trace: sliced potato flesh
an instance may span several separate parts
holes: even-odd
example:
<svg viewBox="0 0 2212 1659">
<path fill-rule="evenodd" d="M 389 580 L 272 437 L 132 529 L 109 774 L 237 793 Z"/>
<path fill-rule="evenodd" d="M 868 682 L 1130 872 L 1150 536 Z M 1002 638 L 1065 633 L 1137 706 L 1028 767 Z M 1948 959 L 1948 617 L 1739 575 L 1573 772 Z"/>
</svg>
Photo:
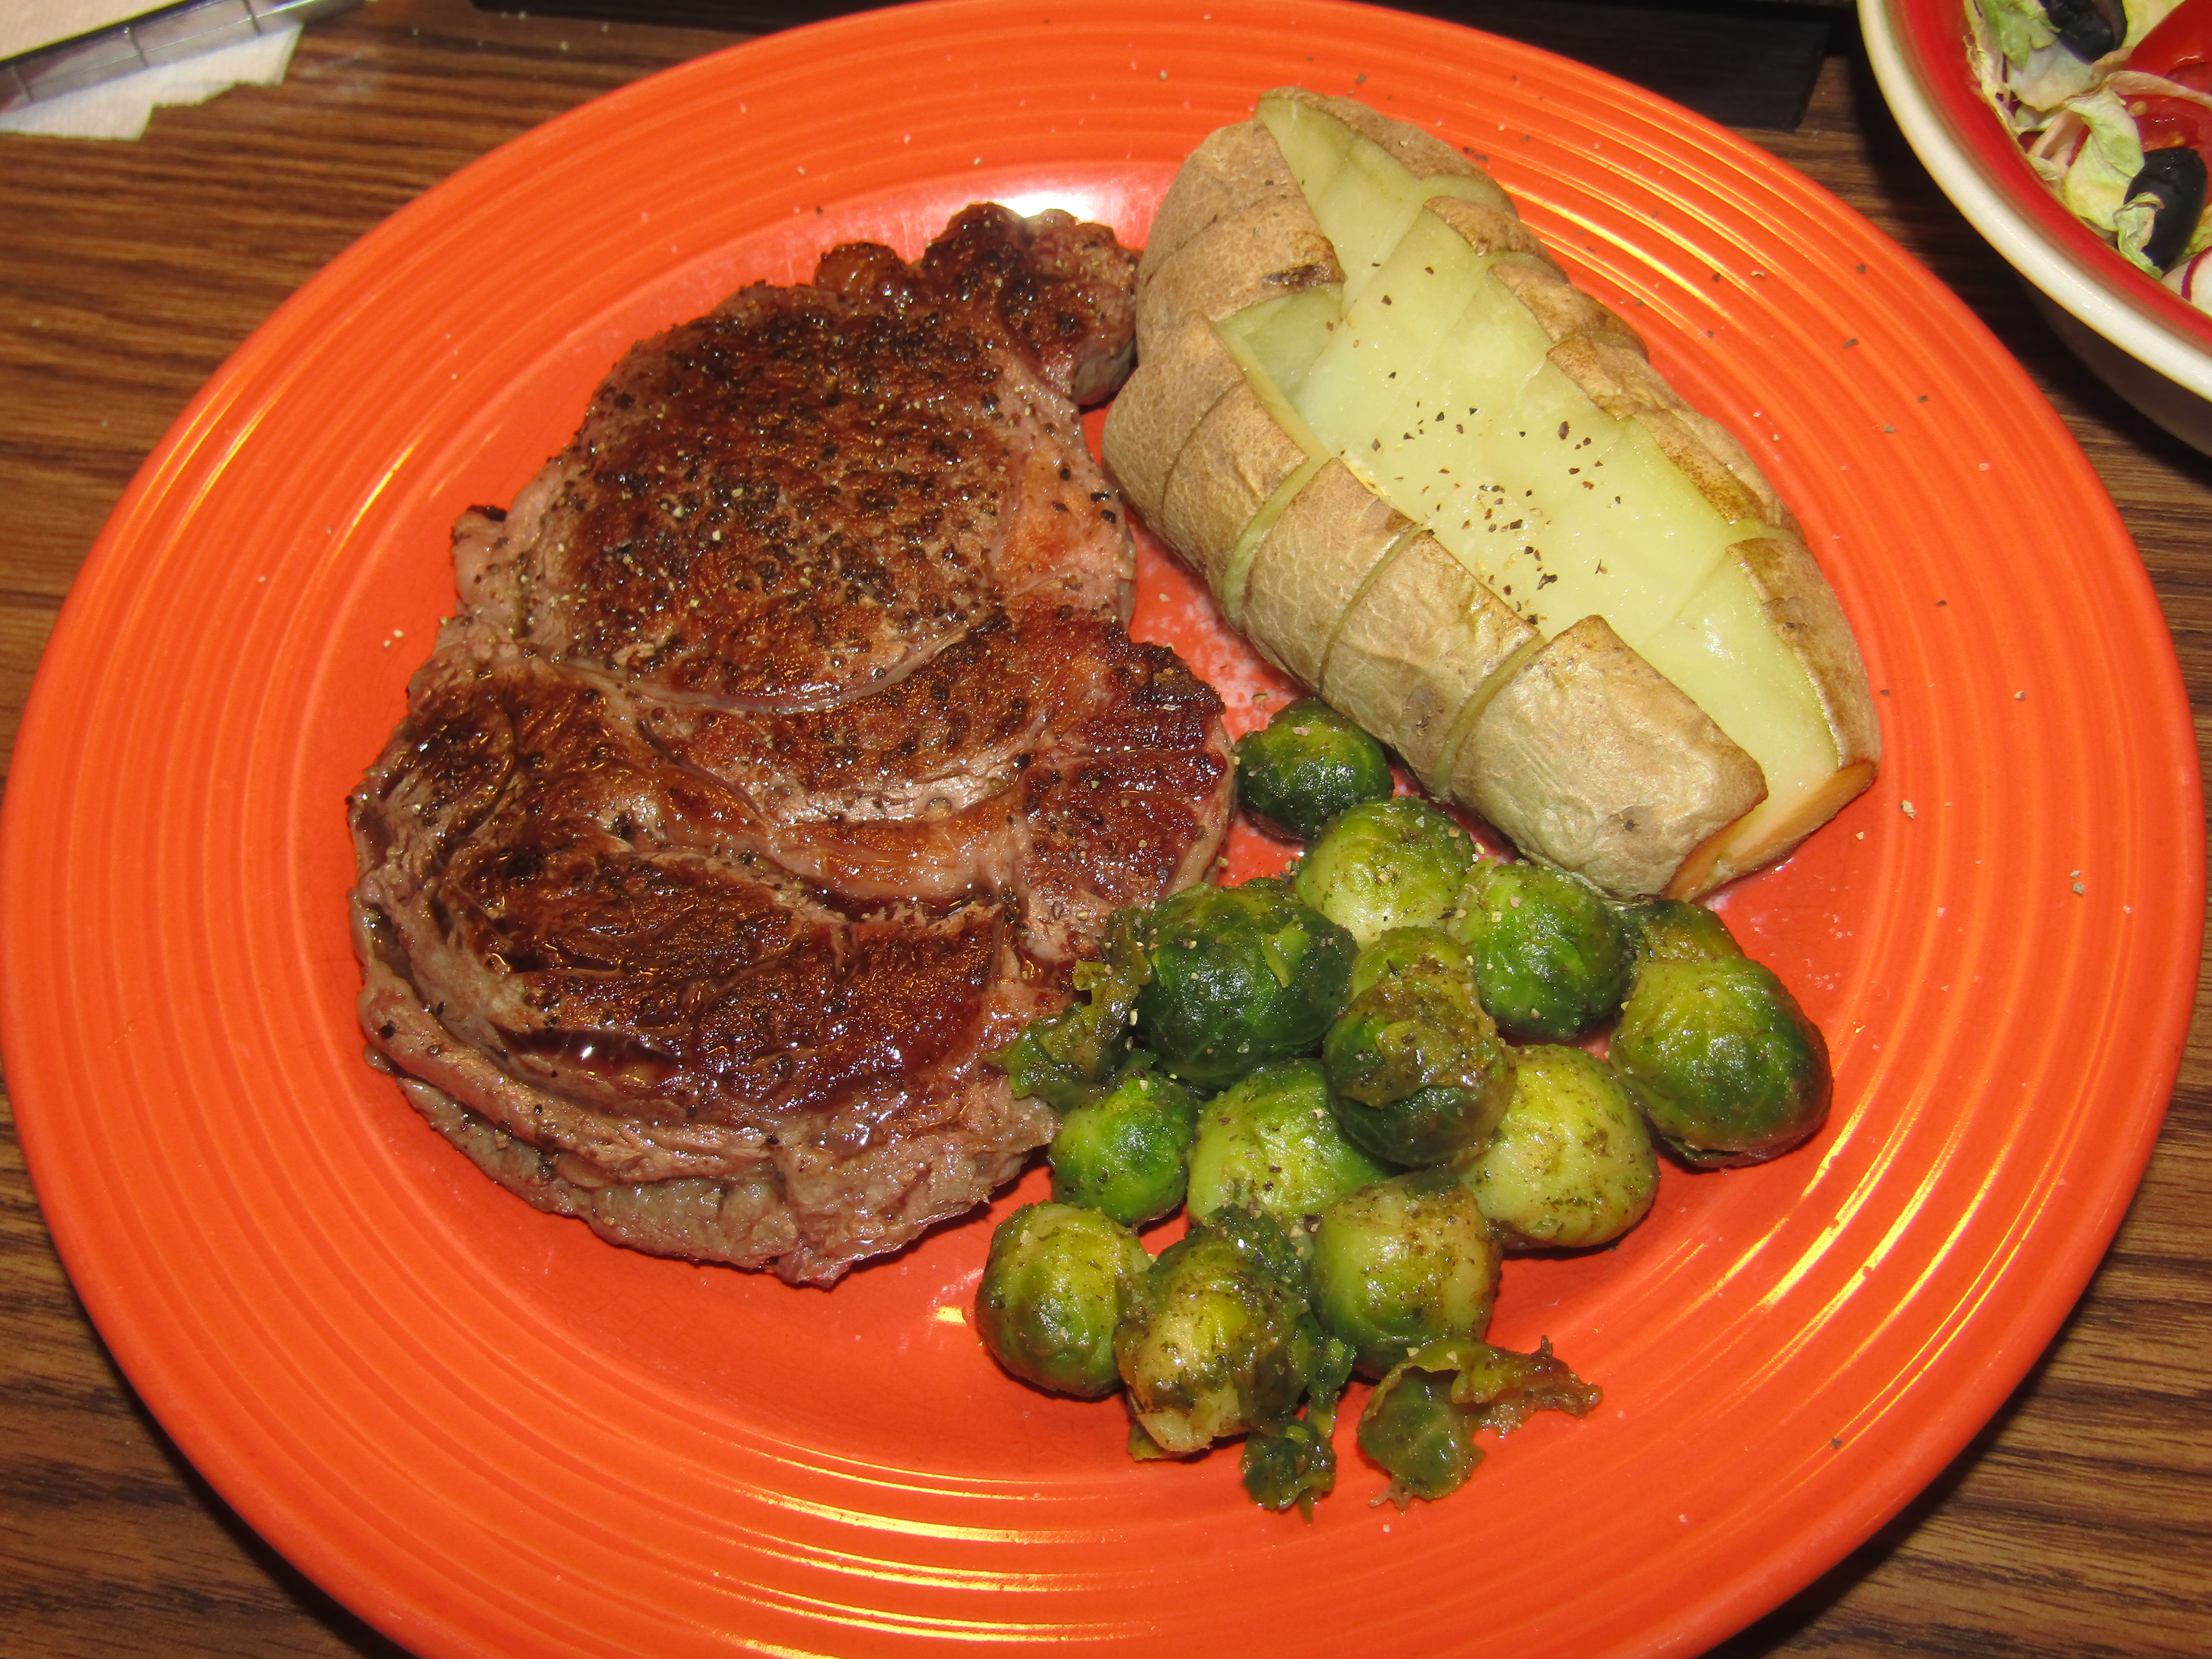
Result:
<svg viewBox="0 0 2212 1659">
<path fill-rule="evenodd" d="M 1327 106 L 1331 101 L 1282 92 L 1261 99 L 1256 118 L 1273 137 L 1343 268 L 1346 300 L 1357 297 L 1399 240 L 1425 199 L 1432 196 L 1457 196 L 1494 207 L 1510 206 L 1495 183 L 1447 147 L 1399 124 L 1376 124 L 1376 137 L 1363 133 Z"/>
<path fill-rule="evenodd" d="M 1261 377 L 1293 407 L 1311 369 L 1337 330 L 1343 308 L 1341 285 L 1329 283 L 1255 306 L 1222 319 L 1215 325 L 1253 373 Z"/>
<path fill-rule="evenodd" d="M 1439 539 L 1547 638 L 1595 614 L 1758 762 L 1770 792 L 1739 837 L 1745 851 L 1780 838 L 1774 832 L 1855 758 L 1838 740 L 1815 681 L 1769 624 L 1734 549 L 1765 529 L 1758 517 L 1726 518 L 1649 428 L 1603 410 L 1550 356 L 1566 331 L 1618 322 L 1495 230 L 1470 240 L 1464 210 L 1398 211 L 1420 182 L 1370 143 L 1342 139 L 1344 159 L 1321 194 L 1312 194 L 1302 155 L 1326 152 L 1329 113 L 1296 105 L 1297 122 L 1270 121 L 1264 102 L 1261 118 L 1276 134 L 1346 271 L 1344 320 L 1293 398 L 1321 441 L 1357 464 L 1400 511 L 1431 525 Z M 1348 204 L 1354 185 L 1393 171 L 1394 182 L 1371 185 L 1365 219 Z M 1376 256 L 1376 224 L 1406 228 L 1387 256 Z M 1360 283 L 1363 254 L 1374 274 Z"/>
<path fill-rule="evenodd" d="M 1170 252 L 1144 303 L 1170 322 L 1202 315 L 1246 374 L 1250 397 L 1224 396 L 1191 434 L 1167 483 L 1175 505 L 1131 496 L 1214 580 L 1233 617 L 1273 659 L 1394 744 L 1425 784 L 1480 810 L 1524 848 L 1624 892 L 1696 893 L 1781 855 L 1869 781 L 1880 745 L 1856 641 L 1782 503 L 1735 439 L 1683 403 L 1650 367 L 1632 330 L 1560 272 L 1491 180 L 1434 137 L 1349 102 L 1292 91 L 1263 98 L 1256 119 L 1213 150 L 1259 181 L 1262 201 L 1239 210 L 1218 178 L 1194 183 Z M 1245 273 L 1173 272 L 1209 242 L 1248 250 Z M 1233 434 L 1255 455 L 1209 455 Z M 1205 520 L 1201 546 L 1170 526 Z M 1287 167 L 1308 216 L 1281 185 Z M 1312 258 L 1317 234 L 1334 264 Z"/>
</svg>

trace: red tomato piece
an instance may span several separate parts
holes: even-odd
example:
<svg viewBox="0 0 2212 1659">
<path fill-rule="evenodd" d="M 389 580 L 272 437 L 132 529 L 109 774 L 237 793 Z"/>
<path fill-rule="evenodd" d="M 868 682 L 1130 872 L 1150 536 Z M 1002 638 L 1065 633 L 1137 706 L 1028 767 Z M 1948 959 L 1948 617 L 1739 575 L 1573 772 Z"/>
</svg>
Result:
<svg viewBox="0 0 2212 1659">
<path fill-rule="evenodd" d="M 2145 151 L 2184 145 L 2198 150 L 2212 161 L 2212 107 L 2173 97 L 2139 97 L 2127 100 L 2128 111 L 2136 119 L 2141 146 Z M 2212 72 L 2212 63 L 2207 63 L 2206 69 Z"/>
<path fill-rule="evenodd" d="M 2198 91 L 2212 92 L 2212 0 L 2186 0 L 2146 35 L 2128 58 L 2127 67 L 2172 80 Z"/>
</svg>

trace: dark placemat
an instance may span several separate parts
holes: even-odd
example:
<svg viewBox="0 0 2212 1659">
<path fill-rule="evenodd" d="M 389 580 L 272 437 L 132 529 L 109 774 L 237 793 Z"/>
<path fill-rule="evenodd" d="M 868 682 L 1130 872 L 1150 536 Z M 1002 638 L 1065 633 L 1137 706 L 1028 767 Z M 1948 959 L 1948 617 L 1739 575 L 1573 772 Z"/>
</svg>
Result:
<svg viewBox="0 0 2212 1659">
<path fill-rule="evenodd" d="M 1670 3 L 1602 3 L 1599 0 L 1456 0 L 1456 3 L 1412 4 L 1402 9 L 1457 21 L 1559 53 L 1632 82 L 1729 125 L 1790 131 L 1801 122 L 1832 33 L 1850 0 L 1670 0 Z M 759 33 L 866 9 L 843 0 L 472 0 L 478 9 Z"/>
</svg>

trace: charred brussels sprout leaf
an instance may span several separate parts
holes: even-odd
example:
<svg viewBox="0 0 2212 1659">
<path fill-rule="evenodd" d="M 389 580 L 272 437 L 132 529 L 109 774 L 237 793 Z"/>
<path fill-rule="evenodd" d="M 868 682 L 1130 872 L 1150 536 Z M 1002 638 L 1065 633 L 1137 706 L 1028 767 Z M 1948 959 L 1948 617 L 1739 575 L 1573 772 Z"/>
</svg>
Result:
<svg viewBox="0 0 2212 1659">
<path fill-rule="evenodd" d="M 1680 900 L 1658 899 L 1619 907 L 1615 913 L 1637 966 L 1653 960 L 1705 960 L 1742 956 L 1742 950 L 1721 915 L 1703 905 Z"/>
<path fill-rule="evenodd" d="M 1498 1290 L 1502 1253 L 1472 1193 L 1447 1169 L 1407 1174 L 1354 1192 L 1324 1211 L 1316 1229 L 1310 1275 L 1312 1304 L 1324 1329 L 1353 1348 L 1356 1369 L 1367 1376 L 1382 1376 L 1417 1349 L 1447 1337 L 1480 1337 L 1486 1328 Z"/>
<path fill-rule="evenodd" d="M 1127 1036 L 1132 1009 L 1150 971 L 1139 934 L 1143 911 L 1125 908 L 1109 917 L 1099 959 L 1077 964 L 1072 974 L 1076 992 L 1084 998 L 1060 1013 L 1034 1021 L 1010 1042 L 986 1056 L 988 1063 L 1006 1073 L 1015 1095 L 1043 1098 L 1055 1110 L 1066 1111 L 1095 1099 L 1112 1086 L 1114 1076 L 1128 1054 Z"/>
<path fill-rule="evenodd" d="M 1515 1090 L 1496 1136 L 1486 1149 L 1461 1169 L 1477 1204 L 1510 1248 L 1584 1248 L 1607 1243 L 1628 1231 L 1647 1213 L 1658 1188 L 1657 1158 L 1645 1123 L 1607 1063 L 1578 1048 L 1537 1044 L 1518 1050 Z"/>
<path fill-rule="evenodd" d="M 1364 946 L 1391 928 L 1437 924 L 1451 910 L 1474 859 L 1474 846 L 1459 823 L 1438 809 L 1410 796 L 1355 806 L 1334 819 L 1296 867 L 1292 889 L 1301 900 L 1348 930 Z"/>
<path fill-rule="evenodd" d="M 1253 1501 L 1262 1508 L 1279 1512 L 1297 1506 L 1310 1522 L 1315 1500 L 1334 1490 L 1336 1469 L 1335 1452 L 1330 1437 L 1309 1413 L 1271 1435 L 1251 1435 L 1244 1442 L 1241 1462 L 1242 1483 Z M 1333 1427 L 1333 1410 L 1328 1419 Z"/>
<path fill-rule="evenodd" d="M 1097 1208 L 1125 1225 L 1133 1226 L 1167 1214 L 1183 1202 L 1188 1155 L 1194 1133 L 1199 1102 L 1190 1091 L 1172 1079 L 1141 1068 L 1125 1072 L 1104 1097 L 1067 1111 L 1049 1147 L 1053 1197 L 1058 1201 Z"/>
<path fill-rule="evenodd" d="M 1395 785 L 1383 746 L 1356 725 L 1317 699 L 1301 699 L 1280 710 L 1264 729 L 1246 734 L 1236 745 L 1239 804 L 1264 826 L 1302 841 L 1311 840 L 1332 817 L 1361 803 L 1389 799 Z"/>
<path fill-rule="evenodd" d="M 1279 1433 L 1294 1419 L 1327 1341 L 1304 1300 L 1294 1253 L 1274 1224 L 1264 1218 L 1231 1214 L 1195 1228 L 1154 1261 L 1115 1335 L 1113 1351 L 1136 1424 L 1158 1449 L 1177 1457 L 1202 1451 L 1216 1439 L 1243 1432 Z"/>
<path fill-rule="evenodd" d="M 1309 1375 L 1307 1407 L 1302 1416 L 1273 1434 L 1253 1434 L 1246 1439 L 1242 1459 L 1242 1480 L 1249 1494 L 1260 1506 L 1279 1512 L 1295 1506 L 1310 1522 L 1315 1500 L 1333 1490 L 1337 1466 L 1333 1440 L 1337 1407 L 1353 1362 L 1349 1346 L 1332 1339 L 1322 1343 Z"/>
<path fill-rule="evenodd" d="M 1378 981 L 1356 998 L 1330 1029 L 1323 1046 L 1323 1063 L 1333 1095 L 1332 1108 L 1346 1139 L 1373 1157 L 1403 1166 L 1436 1165 L 1487 1142 L 1504 1111 L 1513 1087 L 1514 1056 L 1468 981 L 1434 967 L 1418 965 Z"/>
<path fill-rule="evenodd" d="M 1476 1340 L 1452 1338 L 1418 1350 L 1377 1385 L 1358 1424 L 1358 1438 L 1363 1450 L 1394 1477 L 1390 1494 L 1402 1508 L 1413 1498 L 1440 1499 L 1462 1485 L 1483 1457 L 1474 1436 L 1485 1427 L 1506 1433 L 1539 1410 L 1557 1410 L 1580 1418 L 1601 1402 L 1601 1389 L 1583 1382 L 1553 1356 L 1547 1339 L 1534 1355 L 1498 1348 Z"/>
<path fill-rule="evenodd" d="M 1192 1218 L 1203 1221 L 1230 1212 L 1256 1211 L 1273 1218 L 1286 1233 L 1303 1238 L 1305 1218 L 1320 1212 L 1344 1194 L 1384 1178 L 1389 1171 L 1346 1140 L 1330 1109 L 1329 1091 L 1321 1065 L 1310 1060 L 1285 1060 L 1257 1070 L 1203 1106 L 1190 1158 L 1188 1206 Z"/>
<path fill-rule="evenodd" d="M 1138 1035 L 1166 1070 L 1202 1089 L 1220 1089 L 1267 1060 L 1311 1051 L 1345 1002 L 1356 945 L 1348 933 L 1295 899 L 1277 880 L 1260 879 L 1231 888 L 1200 885 L 1171 896 L 1146 915 L 1142 932 L 1149 975 L 1134 998 Z"/>
<path fill-rule="evenodd" d="M 1465 887 L 1453 932 L 1470 951 L 1482 1002 L 1507 1035 L 1519 1041 L 1569 1042 L 1613 1014 L 1628 988 L 1634 963 L 1618 921 L 1594 889 L 1574 877 L 1546 866 L 1486 861 L 1477 866 Z"/>
<path fill-rule="evenodd" d="M 994 1234 L 975 1304 L 975 1327 L 988 1351 L 1012 1375 L 1054 1392 L 1087 1398 L 1102 1398 L 1117 1387 L 1114 1334 L 1152 1262 L 1130 1231 L 1097 1210 L 1048 1202 L 1023 1206 L 1001 1223 Z"/>
<path fill-rule="evenodd" d="M 1447 1495 L 1465 1481 L 1484 1454 L 1474 1440 L 1479 1425 L 1472 1415 L 1451 1405 L 1449 1375 L 1401 1365 L 1371 1395 L 1356 1431 L 1361 1449 L 1393 1477 L 1389 1494 L 1403 1507 L 1408 1495 L 1433 1499 Z"/>
<path fill-rule="evenodd" d="M 1613 1069 L 1655 1130 L 1686 1162 L 1703 1168 L 1750 1164 L 1772 1158 L 1808 1139 L 1825 1120 L 1833 1087 L 1826 1041 L 1778 977 L 1757 962 L 1740 958 L 1650 963 L 1640 972 L 1608 1050 Z"/>
</svg>

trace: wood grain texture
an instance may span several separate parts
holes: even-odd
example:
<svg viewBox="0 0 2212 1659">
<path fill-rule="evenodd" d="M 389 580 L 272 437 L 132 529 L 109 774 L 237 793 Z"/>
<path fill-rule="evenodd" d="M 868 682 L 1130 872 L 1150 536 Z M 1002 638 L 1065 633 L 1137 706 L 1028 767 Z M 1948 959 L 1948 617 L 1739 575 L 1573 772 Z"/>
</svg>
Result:
<svg viewBox="0 0 2212 1659">
<path fill-rule="evenodd" d="M 117 146 L 0 135 L 0 752 L 11 746 L 35 663 L 73 575 L 135 469 L 221 360 L 291 291 L 378 220 L 481 152 L 593 95 L 734 36 L 474 12 L 461 0 L 374 0 L 305 37 L 282 88 L 235 91 L 202 108 L 160 112 L 143 141 Z M 2127 1224 L 2069 1325 L 1997 1418 L 1927 1492 L 1830 1575 L 1717 1650 L 1729 1659 L 1801 1656 L 2212 1656 L 2212 1030 L 2204 991 L 2166 1127 Z M 393 1656 L 399 1651 L 307 1583 L 234 1516 L 178 1455 L 115 1370 L 70 1291 L 31 1194 L 9 1119 L 0 1119 L 0 1657 L 108 1659 L 110 1656 Z M 2112 490 L 2142 550 L 2174 637 L 2202 734 L 2212 737 L 2212 463 L 2164 435 L 2104 390 L 2049 335 L 2010 274 L 1940 196 L 1889 123 L 1846 27 L 1798 131 L 1750 135 L 1825 184 L 1921 258 L 1985 319 L 2049 394 Z"/>
</svg>

